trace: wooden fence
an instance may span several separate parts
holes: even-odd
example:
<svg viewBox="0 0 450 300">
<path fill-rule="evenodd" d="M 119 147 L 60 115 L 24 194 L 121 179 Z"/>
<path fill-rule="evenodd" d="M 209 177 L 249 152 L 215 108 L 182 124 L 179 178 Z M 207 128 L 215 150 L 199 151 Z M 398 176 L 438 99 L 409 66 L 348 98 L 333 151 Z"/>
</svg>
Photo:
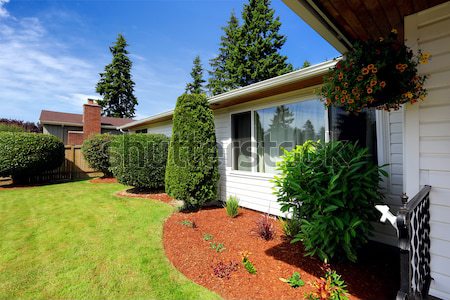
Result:
<svg viewBox="0 0 450 300">
<path fill-rule="evenodd" d="M 34 183 L 56 181 L 62 181 L 69 180 L 86 178 L 95 176 L 103 174 L 94 170 L 90 168 L 88 164 L 84 158 L 81 151 L 81 146 L 73 146 L 65 145 L 65 160 L 59 168 L 49 171 L 40 174 L 29 178 L 29 183 Z"/>
</svg>

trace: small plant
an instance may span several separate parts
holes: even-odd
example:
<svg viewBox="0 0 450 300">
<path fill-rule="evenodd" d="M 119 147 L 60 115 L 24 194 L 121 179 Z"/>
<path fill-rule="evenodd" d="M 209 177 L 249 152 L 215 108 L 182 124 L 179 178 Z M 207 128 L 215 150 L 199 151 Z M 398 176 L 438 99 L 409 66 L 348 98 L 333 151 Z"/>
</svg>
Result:
<svg viewBox="0 0 450 300">
<path fill-rule="evenodd" d="M 288 218 L 284 219 L 280 217 L 279 220 L 281 224 L 284 235 L 289 238 L 293 238 L 300 233 L 301 229 L 301 221 L 295 218 L 289 219 Z"/>
<path fill-rule="evenodd" d="M 220 262 L 212 266 L 214 275 L 219 278 L 223 278 L 228 279 L 230 278 L 232 272 L 237 271 L 238 267 L 238 263 L 234 261 L 230 261 L 229 264 L 226 264 L 222 262 Z"/>
<path fill-rule="evenodd" d="M 288 283 L 292 288 L 296 288 L 304 286 L 305 284 L 301 277 L 300 273 L 296 272 L 294 272 L 292 276 L 286 279 L 284 278 L 278 278 L 283 282 Z"/>
<path fill-rule="evenodd" d="M 321 277 L 320 279 L 315 282 L 311 284 L 314 288 L 316 290 L 306 295 L 306 299 L 311 300 L 348 300 L 348 294 L 344 280 L 341 279 L 341 275 L 337 275 L 336 271 L 332 270 L 329 265 L 325 263 L 324 266 L 325 273 L 325 277 Z"/>
<path fill-rule="evenodd" d="M 197 226 L 195 222 L 195 221 L 186 220 L 182 220 L 181 223 L 183 225 L 190 228 L 197 228 Z"/>
<path fill-rule="evenodd" d="M 256 222 L 256 233 L 262 238 L 267 241 L 273 239 L 275 235 L 275 229 L 273 224 L 273 220 L 271 218 L 268 214 L 264 214 L 266 215 L 262 215 L 260 219 Z"/>
<path fill-rule="evenodd" d="M 210 233 L 206 233 L 204 234 L 203 235 L 203 240 L 208 241 L 212 240 L 214 238 L 213 235 L 209 234 Z"/>
<path fill-rule="evenodd" d="M 256 268 L 255 267 L 251 261 L 249 259 L 249 255 L 250 257 L 251 253 L 247 251 L 242 251 L 244 252 L 240 252 L 240 253 L 242 257 L 242 262 L 244 266 L 248 273 L 252 274 L 256 274 L 257 272 Z"/>
<path fill-rule="evenodd" d="M 220 243 L 210 242 L 210 245 L 211 249 L 215 250 L 218 254 L 219 253 L 223 252 L 226 248 L 225 248 L 223 243 Z"/>
<path fill-rule="evenodd" d="M 229 196 L 229 197 L 225 204 L 225 208 L 226 212 L 229 217 L 234 218 L 239 215 L 239 201 L 237 197 L 235 196 Z"/>
</svg>

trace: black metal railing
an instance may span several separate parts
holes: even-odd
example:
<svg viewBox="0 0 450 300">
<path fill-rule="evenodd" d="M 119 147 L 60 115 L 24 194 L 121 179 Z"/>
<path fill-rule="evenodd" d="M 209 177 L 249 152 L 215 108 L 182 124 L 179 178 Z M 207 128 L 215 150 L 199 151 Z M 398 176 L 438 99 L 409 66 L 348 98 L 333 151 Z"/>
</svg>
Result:
<svg viewBox="0 0 450 300">
<path fill-rule="evenodd" d="M 397 294 L 397 299 L 427 299 L 431 281 L 430 266 L 430 195 L 431 186 L 425 186 L 420 192 L 409 201 L 407 196 L 403 193 L 402 200 L 403 205 L 400 209 L 397 216 L 397 225 L 399 237 L 401 278 L 400 289 Z"/>
</svg>

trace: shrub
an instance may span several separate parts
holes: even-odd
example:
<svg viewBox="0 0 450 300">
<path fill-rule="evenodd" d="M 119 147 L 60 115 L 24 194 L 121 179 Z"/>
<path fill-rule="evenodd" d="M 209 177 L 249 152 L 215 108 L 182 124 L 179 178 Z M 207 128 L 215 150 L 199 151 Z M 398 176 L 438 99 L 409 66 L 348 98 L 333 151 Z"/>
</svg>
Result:
<svg viewBox="0 0 450 300">
<path fill-rule="evenodd" d="M 375 203 L 382 199 L 379 184 L 382 175 L 388 176 L 382 169 L 370 161 L 367 149 L 358 147 L 357 143 L 339 142 L 322 143 L 309 141 L 289 152 L 287 150 L 278 168 L 282 174 L 275 177 L 276 193 L 283 212 L 293 212 L 293 217 L 302 220 L 301 231 L 292 242 L 302 241 L 305 247 L 307 255 L 317 255 L 323 260 L 332 258 L 337 254 L 342 254 L 353 262 L 357 260 L 357 250 L 366 243 L 371 230 L 370 221 L 376 219 Z"/>
<path fill-rule="evenodd" d="M 294 218 L 289 219 L 287 218 L 285 219 L 279 218 L 282 228 L 283 231 L 286 237 L 291 238 L 295 237 L 296 235 L 300 233 L 301 229 L 301 220 Z"/>
<path fill-rule="evenodd" d="M 120 183 L 132 186 L 141 189 L 148 189 L 155 190 L 164 188 L 164 177 L 167 159 L 167 153 L 169 138 L 161 134 L 127 134 L 118 136 L 111 141 L 110 146 L 110 170 Z"/>
<path fill-rule="evenodd" d="M 8 124 L 0 123 L 0 132 L 25 132 L 24 128 L 14 124 Z"/>
<path fill-rule="evenodd" d="M 110 170 L 110 156 L 109 147 L 112 140 L 115 136 L 108 134 L 98 134 L 92 136 L 84 141 L 81 149 L 84 156 L 90 167 L 98 171 L 103 172 L 105 177 L 110 177 L 112 174 Z"/>
<path fill-rule="evenodd" d="M 12 119 L 0 118 L 0 124 L 7 125 L 14 125 L 21 128 L 20 132 L 25 132 L 42 133 L 43 129 L 41 124 L 39 123 L 29 122 L 18 120 Z M 9 130 L 1 130 L 1 128 L 0 131 L 11 131 Z M 2 126 L 0 125 L 0 129 Z"/>
<path fill-rule="evenodd" d="M 275 229 L 273 224 L 273 220 L 270 218 L 268 214 L 264 215 L 262 215 L 258 221 L 256 223 L 256 228 L 255 230 L 258 235 L 262 238 L 267 241 L 273 239 L 275 235 Z"/>
<path fill-rule="evenodd" d="M 341 275 L 339 275 L 326 264 L 325 265 L 325 276 L 321 278 L 312 284 L 314 291 L 306 295 L 306 299 L 311 300 L 348 300 L 348 293 L 346 289 L 346 285 L 343 279 L 341 279 Z"/>
<path fill-rule="evenodd" d="M 0 132 L 0 176 L 12 176 L 15 181 L 21 181 L 30 176 L 36 175 L 45 171 L 54 169 L 58 167 L 64 162 L 65 154 L 64 145 L 59 139 L 54 136 L 41 134 L 29 133 Z"/>
<path fill-rule="evenodd" d="M 215 128 L 213 115 L 208 103 L 205 95 L 189 94 L 184 94 L 178 98 L 173 119 L 173 131 L 170 144 L 168 157 L 166 177 L 166 192 L 171 196 L 179 200 L 184 201 L 184 209 L 197 209 L 206 203 L 217 199 L 217 185 L 219 177 L 218 168 L 218 157 L 215 133 Z"/>
<path fill-rule="evenodd" d="M 239 201 L 237 197 L 235 196 L 229 196 L 229 197 L 225 204 L 225 208 L 227 215 L 231 217 L 231 218 L 235 218 L 239 213 Z"/>
</svg>

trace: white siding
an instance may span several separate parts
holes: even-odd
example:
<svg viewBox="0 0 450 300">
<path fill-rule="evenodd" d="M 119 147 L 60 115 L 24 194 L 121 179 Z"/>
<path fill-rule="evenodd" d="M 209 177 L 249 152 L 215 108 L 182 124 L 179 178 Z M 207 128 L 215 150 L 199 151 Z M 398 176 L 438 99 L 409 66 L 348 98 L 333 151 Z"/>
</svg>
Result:
<svg viewBox="0 0 450 300">
<path fill-rule="evenodd" d="M 172 135 L 172 121 L 168 121 L 164 122 L 148 125 L 141 128 L 140 127 L 135 129 L 135 130 L 144 129 L 146 128 L 148 131 L 148 133 L 159 134 L 163 134 L 169 137 Z"/>
<path fill-rule="evenodd" d="M 407 108 L 405 116 L 408 126 L 406 130 L 411 132 L 415 129 L 418 135 L 418 139 L 413 136 L 406 140 L 406 144 L 411 147 L 405 148 L 405 152 L 409 151 L 405 159 L 414 159 L 418 161 L 418 166 L 414 169 L 409 171 L 405 178 L 406 183 L 410 190 L 417 189 L 426 184 L 432 185 L 430 210 L 431 218 L 431 268 L 433 280 L 431 288 L 431 294 L 444 299 L 450 299 L 450 1 L 442 5 L 421 12 L 406 18 L 405 23 L 406 38 L 411 40 L 411 46 L 432 54 L 432 61 L 428 64 L 420 67 L 420 73 L 429 74 L 429 78 L 426 84 L 429 93 L 425 101 L 415 108 L 411 107 Z"/>
</svg>

